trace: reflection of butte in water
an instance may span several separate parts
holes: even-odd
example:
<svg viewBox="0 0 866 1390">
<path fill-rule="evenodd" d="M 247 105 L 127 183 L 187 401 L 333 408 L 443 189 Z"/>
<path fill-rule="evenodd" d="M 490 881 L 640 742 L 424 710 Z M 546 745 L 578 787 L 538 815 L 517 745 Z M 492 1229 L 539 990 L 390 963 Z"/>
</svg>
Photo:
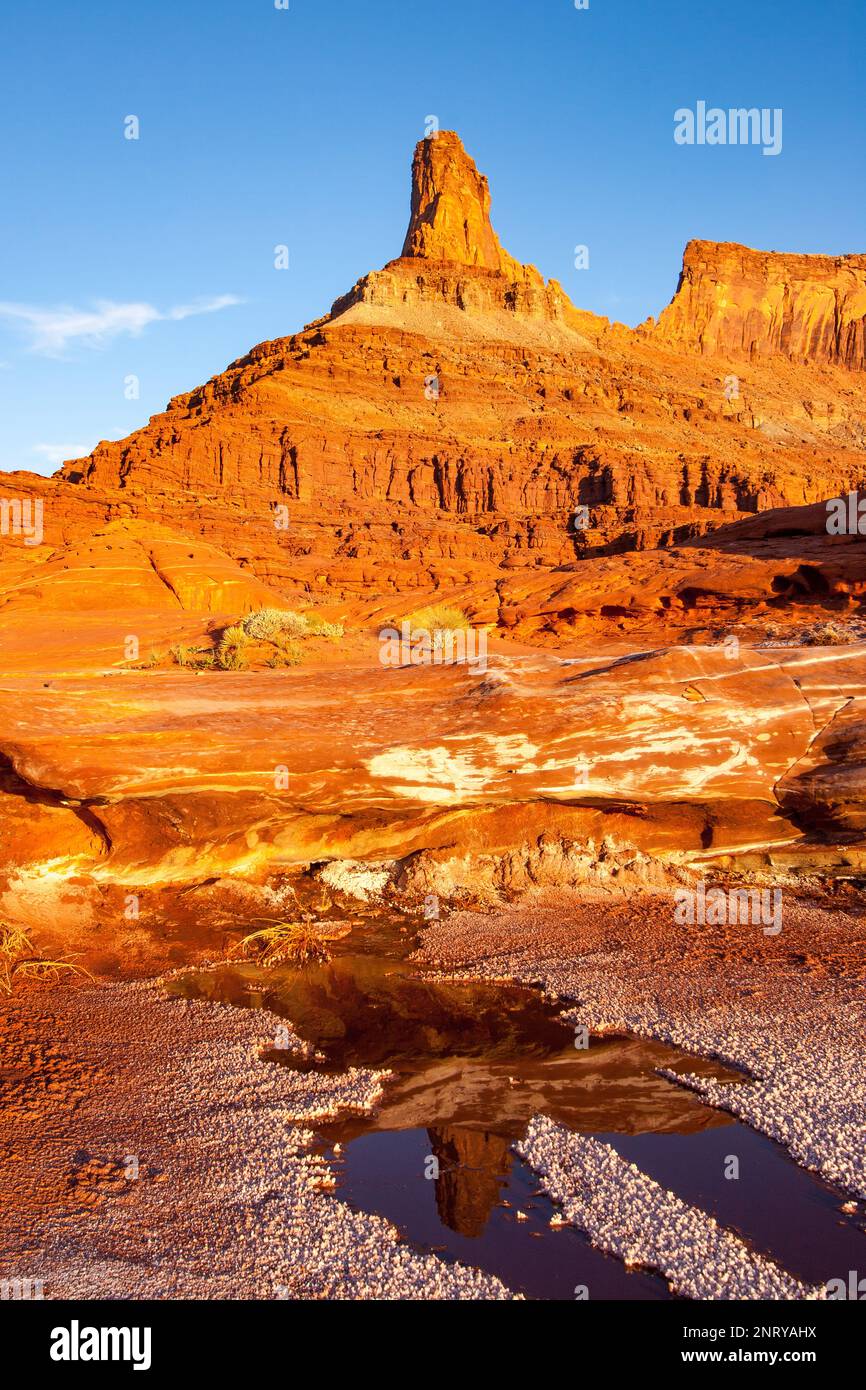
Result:
<svg viewBox="0 0 866 1390">
<path fill-rule="evenodd" d="M 508 1139 L 497 1134 L 454 1127 L 428 1128 L 433 1154 L 439 1162 L 439 1176 L 434 1180 L 437 1210 L 442 1223 L 450 1229 L 466 1237 L 481 1237 L 494 1205 L 499 1201 L 500 1189 L 510 1170 L 511 1162 Z"/>
</svg>

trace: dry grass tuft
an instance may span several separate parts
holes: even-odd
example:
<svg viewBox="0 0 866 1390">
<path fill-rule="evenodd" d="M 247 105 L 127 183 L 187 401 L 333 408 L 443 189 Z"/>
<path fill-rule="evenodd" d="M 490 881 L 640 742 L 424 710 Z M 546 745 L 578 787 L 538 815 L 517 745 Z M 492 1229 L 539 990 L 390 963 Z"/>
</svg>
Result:
<svg viewBox="0 0 866 1390">
<path fill-rule="evenodd" d="M 230 957 L 255 960 L 263 966 L 275 966 L 288 963 L 296 965 L 328 961 L 332 958 L 326 942 L 340 939 L 349 933 L 356 922 L 317 919 L 313 913 L 302 911 L 296 893 L 290 889 L 299 910 L 297 918 L 293 921 L 279 922 L 267 921 L 267 925 L 243 937 L 229 952 Z M 330 901 L 323 898 L 322 907 L 330 906 Z"/>
<path fill-rule="evenodd" d="M 56 983 L 64 972 L 83 976 L 90 980 L 94 979 L 86 969 L 66 960 L 53 960 L 33 955 L 33 947 L 28 934 L 22 927 L 0 922 L 0 992 L 11 996 L 17 980 L 28 980 L 45 984 Z"/>
<path fill-rule="evenodd" d="M 325 943 L 326 938 L 318 929 L 317 924 L 309 922 L 281 922 L 246 935 L 230 953 L 246 959 L 254 959 L 264 966 L 275 966 L 283 964 L 301 965 L 316 962 L 325 963 L 332 957 Z"/>
<path fill-rule="evenodd" d="M 406 620 L 413 630 L 422 630 L 434 633 L 441 631 L 467 629 L 470 625 L 464 613 L 455 606 L 444 603 L 439 603 L 421 609 L 409 615 Z"/>
<path fill-rule="evenodd" d="M 216 652 L 216 665 L 223 670 L 240 670 L 245 669 L 248 663 L 243 648 L 248 644 L 249 638 L 243 626 L 236 624 L 228 627 L 223 631 Z"/>
</svg>

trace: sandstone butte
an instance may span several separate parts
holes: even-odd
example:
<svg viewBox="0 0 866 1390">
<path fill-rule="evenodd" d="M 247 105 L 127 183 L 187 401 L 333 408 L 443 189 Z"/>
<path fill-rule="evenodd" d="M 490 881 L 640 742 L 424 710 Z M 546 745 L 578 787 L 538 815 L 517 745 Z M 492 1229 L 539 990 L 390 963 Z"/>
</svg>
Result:
<svg viewBox="0 0 866 1390">
<path fill-rule="evenodd" d="M 100 445 L 47 480 L 21 471 L 3 476 L 3 497 L 43 507 L 44 543 L 0 537 L 0 913 L 80 939 L 131 890 L 160 893 L 340 858 L 385 863 L 398 890 L 454 895 L 640 880 L 706 866 L 855 873 L 863 866 L 866 583 L 863 536 L 827 534 L 825 500 L 866 487 L 866 257 L 785 254 L 692 240 L 671 305 L 634 330 L 576 308 L 560 285 L 507 255 L 491 226 L 489 186 L 454 134 L 441 131 L 414 152 L 410 221 L 400 256 L 362 279 L 304 331 L 259 345 L 125 439 Z M 259 652 L 245 671 L 184 669 L 167 654 L 176 642 L 213 646 L 224 626 L 263 606 L 304 610 L 345 627 L 340 641 L 306 640 L 300 666 L 271 670 Z M 434 601 L 457 605 L 488 641 L 488 666 L 381 666 L 378 632 Z M 141 930 L 131 928 L 124 952 L 145 951 Z"/>
</svg>

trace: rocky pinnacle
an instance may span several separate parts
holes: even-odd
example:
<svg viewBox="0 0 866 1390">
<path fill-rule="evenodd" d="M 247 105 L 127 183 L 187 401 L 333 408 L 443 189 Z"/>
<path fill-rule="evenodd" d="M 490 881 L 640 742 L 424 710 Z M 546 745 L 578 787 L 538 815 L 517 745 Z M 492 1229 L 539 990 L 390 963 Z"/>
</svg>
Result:
<svg viewBox="0 0 866 1390">
<path fill-rule="evenodd" d="M 446 261 L 501 272 L 519 279 L 523 269 L 502 248 L 490 221 L 490 192 L 487 178 L 480 173 L 455 132 L 440 131 L 418 142 L 415 150 L 412 173 L 411 217 L 402 252 L 403 257 Z"/>
</svg>

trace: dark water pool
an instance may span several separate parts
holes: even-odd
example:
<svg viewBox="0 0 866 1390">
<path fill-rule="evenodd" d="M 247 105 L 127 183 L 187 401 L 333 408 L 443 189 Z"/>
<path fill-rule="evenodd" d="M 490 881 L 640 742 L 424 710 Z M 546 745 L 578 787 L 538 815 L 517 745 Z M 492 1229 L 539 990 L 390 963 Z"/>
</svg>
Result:
<svg viewBox="0 0 866 1390">
<path fill-rule="evenodd" d="M 593 1299 L 669 1299 L 664 1279 L 626 1266 L 592 1247 L 578 1231 L 556 1224 L 556 1209 L 512 1148 L 533 1115 L 541 1112 L 583 1134 L 596 1135 L 680 1197 L 709 1211 L 808 1282 L 820 1283 L 863 1265 L 866 1243 L 856 1221 L 838 1210 L 842 1197 L 793 1163 L 779 1146 L 658 1075 L 657 1068 L 699 1072 L 740 1084 L 749 1080 L 720 1066 L 653 1041 L 630 1037 L 595 1039 L 582 1051 L 553 1005 L 533 990 L 486 982 L 441 980 L 419 974 L 399 953 L 351 949 L 351 944 L 329 962 L 265 971 L 247 963 L 187 974 L 170 986 L 188 996 L 271 1010 L 285 1017 L 317 1053 L 305 1066 L 337 1071 L 353 1065 L 391 1068 L 393 1075 L 378 1110 L 371 1116 L 345 1118 L 319 1127 L 319 1146 L 335 1165 L 339 1198 L 390 1219 L 411 1243 L 486 1270 L 529 1297 L 572 1300 L 582 1285 Z M 268 1055 L 275 1064 L 298 1066 L 292 1054 L 276 1049 Z M 731 1155 L 739 1158 L 739 1179 L 724 1177 Z"/>
</svg>

